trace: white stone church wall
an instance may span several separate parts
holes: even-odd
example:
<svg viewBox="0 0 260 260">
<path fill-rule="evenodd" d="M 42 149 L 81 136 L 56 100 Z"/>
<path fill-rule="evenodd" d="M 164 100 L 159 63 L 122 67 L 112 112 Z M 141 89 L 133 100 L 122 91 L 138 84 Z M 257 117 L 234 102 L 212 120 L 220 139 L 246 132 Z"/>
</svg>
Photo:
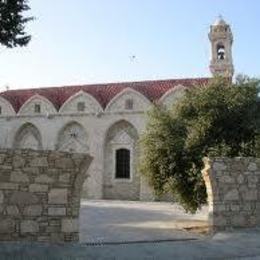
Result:
<svg viewBox="0 0 260 260">
<path fill-rule="evenodd" d="M 151 104 L 149 100 L 138 92 L 130 89 L 127 89 L 113 98 L 105 110 L 91 97 L 87 94 L 83 93 L 78 93 L 63 105 L 60 111 L 56 111 L 53 105 L 38 95 L 25 103 L 16 115 L 7 102 L 1 101 L 2 106 L 7 106 L 3 110 L 9 113 L 3 113 L 0 117 L 0 148 L 12 148 L 17 147 L 17 133 L 25 124 L 33 126 L 39 131 L 41 138 L 39 147 L 45 150 L 63 150 L 67 151 L 72 148 L 79 152 L 88 152 L 94 159 L 88 172 L 89 176 L 83 186 L 83 197 L 94 199 L 108 198 L 117 199 L 134 199 L 151 200 L 154 194 L 147 184 L 147 181 L 140 177 L 136 165 L 137 165 L 138 155 L 136 143 L 137 139 L 145 128 L 145 112 L 150 108 Z M 135 144 L 130 147 L 133 153 L 131 169 L 132 171 L 132 177 L 130 181 L 120 181 L 114 180 L 114 162 L 113 147 L 107 144 L 107 136 L 111 127 L 121 121 L 127 122 L 136 131 Z M 37 133 L 32 136 L 26 134 L 27 148 L 31 148 L 35 149 L 37 143 L 35 140 Z M 82 112 L 76 112 L 77 101 L 86 102 L 86 111 Z M 67 137 L 74 128 L 77 133 L 76 143 Z M 133 98 L 133 108 L 129 110 L 125 108 L 125 101 Z M 41 105 L 44 104 L 40 114 L 35 114 L 34 107 L 36 103 Z M 170 96 L 174 101 L 174 93 L 170 93 L 165 100 L 168 105 Z M 63 132 L 67 125 L 74 125 L 76 127 L 68 128 L 67 132 Z M 79 130 L 81 125 L 83 130 Z M 118 129 L 119 132 L 123 129 Z"/>
</svg>

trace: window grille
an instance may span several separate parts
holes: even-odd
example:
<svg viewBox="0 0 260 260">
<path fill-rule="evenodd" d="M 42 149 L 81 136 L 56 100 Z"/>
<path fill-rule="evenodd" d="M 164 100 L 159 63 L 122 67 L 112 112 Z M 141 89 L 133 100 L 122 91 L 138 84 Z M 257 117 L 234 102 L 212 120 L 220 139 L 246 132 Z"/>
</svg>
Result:
<svg viewBox="0 0 260 260">
<path fill-rule="evenodd" d="M 133 108 L 134 102 L 133 104 L 133 99 L 127 99 L 125 102 L 125 109 L 128 110 L 132 110 Z"/>
<path fill-rule="evenodd" d="M 40 104 L 35 104 L 34 108 L 34 112 L 37 113 L 41 113 L 41 108 Z"/>
<path fill-rule="evenodd" d="M 85 103 L 83 102 L 78 102 L 77 107 L 77 111 L 81 112 L 85 111 Z"/>
<path fill-rule="evenodd" d="M 122 179 L 130 179 L 130 150 L 126 149 L 120 149 L 116 150 L 116 171 L 115 178 Z"/>
</svg>

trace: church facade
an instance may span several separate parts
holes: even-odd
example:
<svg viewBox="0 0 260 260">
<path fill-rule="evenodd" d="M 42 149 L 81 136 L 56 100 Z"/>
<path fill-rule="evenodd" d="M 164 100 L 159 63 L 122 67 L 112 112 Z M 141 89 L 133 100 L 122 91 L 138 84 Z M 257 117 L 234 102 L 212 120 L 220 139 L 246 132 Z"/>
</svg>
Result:
<svg viewBox="0 0 260 260">
<path fill-rule="evenodd" d="M 149 200 L 154 199 L 153 192 L 144 178 L 140 175 L 136 166 L 140 153 L 138 146 L 139 137 L 145 129 L 146 121 L 146 113 L 155 102 L 170 107 L 183 95 L 185 90 L 200 85 L 207 84 L 210 78 L 193 78 L 191 79 L 180 79 L 134 82 L 116 83 L 96 85 L 83 85 L 34 89 L 10 90 L 0 93 L 0 147 L 4 148 L 44 150 L 53 150 L 88 153 L 94 158 L 83 187 L 83 197 L 93 199 L 106 199 Z M 210 28 L 209 38 L 212 46 L 212 56 L 210 68 L 213 75 L 233 76 L 232 47 L 233 38 L 230 26 L 220 17 Z"/>
</svg>

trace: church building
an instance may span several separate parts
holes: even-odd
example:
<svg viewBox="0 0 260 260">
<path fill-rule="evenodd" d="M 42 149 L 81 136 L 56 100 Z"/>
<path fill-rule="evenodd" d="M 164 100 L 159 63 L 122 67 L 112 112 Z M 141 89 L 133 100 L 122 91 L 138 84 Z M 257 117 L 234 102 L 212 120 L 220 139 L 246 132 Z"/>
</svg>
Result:
<svg viewBox="0 0 260 260">
<path fill-rule="evenodd" d="M 8 90 L 0 93 L 0 148 L 68 151 L 73 152 L 88 153 L 94 158 L 83 187 L 83 198 L 95 199 L 154 200 L 153 192 L 144 178 L 140 175 L 136 166 L 138 159 L 138 141 L 139 137 L 145 129 L 146 119 L 146 113 L 151 107 L 153 103 L 160 103 L 168 107 L 173 105 L 183 94 L 185 90 L 200 85 L 206 84 L 211 78 L 190 78 L 186 79 L 176 79 L 135 82 L 115 83 L 92 85 L 79 85 L 30 89 Z M 230 26 L 220 16 L 210 28 L 209 37 L 212 48 L 210 70 L 213 75 L 220 75 L 232 78 L 234 71 L 232 59 L 232 46 L 233 38 Z"/>
</svg>

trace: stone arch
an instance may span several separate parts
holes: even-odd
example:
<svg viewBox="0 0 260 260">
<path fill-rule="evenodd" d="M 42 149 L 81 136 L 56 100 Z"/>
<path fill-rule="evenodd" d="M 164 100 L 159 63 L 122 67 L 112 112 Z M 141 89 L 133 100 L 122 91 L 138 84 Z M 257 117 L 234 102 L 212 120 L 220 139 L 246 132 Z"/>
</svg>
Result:
<svg viewBox="0 0 260 260">
<path fill-rule="evenodd" d="M 167 91 L 160 99 L 160 103 L 166 105 L 166 107 L 169 107 L 173 105 L 184 95 L 185 91 L 187 88 L 181 85 L 179 85 Z"/>
<path fill-rule="evenodd" d="M 84 128 L 81 124 L 75 121 L 73 121 L 68 123 L 59 131 L 57 139 L 56 148 L 56 149 L 60 151 L 75 152 L 85 153 L 89 151 L 89 147 L 87 143 L 88 139 L 88 137 L 87 133 Z"/>
<path fill-rule="evenodd" d="M 81 90 L 66 100 L 64 104 L 61 107 L 59 111 L 59 113 L 63 114 L 66 113 L 81 113 L 79 112 L 95 113 L 102 112 L 103 110 L 102 106 L 100 104 L 96 99 L 96 98 L 86 92 L 85 92 Z M 78 102 L 82 102 L 85 105 L 84 110 L 85 111 L 78 111 L 77 106 Z"/>
<path fill-rule="evenodd" d="M 136 128 L 129 122 L 125 120 L 121 120 L 116 122 L 111 126 L 107 130 L 105 138 L 104 151 L 104 175 L 103 190 L 104 198 L 109 199 L 117 199 L 136 200 L 140 200 L 140 176 L 137 171 L 136 167 L 138 156 L 138 148 L 137 144 L 138 138 L 138 133 Z M 130 154 L 130 177 L 126 179 L 117 179 L 115 174 L 116 166 L 116 153 L 118 149 L 125 149 L 129 150 Z"/>
<path fill-rule="evenodd" d="M 225 60 L 226 58 L 226 53 L 225 46 L 222 42 L 218 42 L 216 45 L 217 59 L 218 60 Z"/>
<path fill-rule="evenodd" d="M 25 149 L 42 150 L 43 148 L 42 143 L 42 139 L 41 134 L 37 127 L 34 124 L 30 123 L 26 123 L 20 127 L 17 132 L 14 139 L 13 147 L 16 149 Z"/>
<path fill-rule="evenodd" d="M 40 106 L 40 111 L 36 113 L 38 114 L 54 114 L 58 112 L 52 102 L 43 96 L 39 95 L 40 94 L 35 94 L 26 101 L 21 107 L 18 112 L 19 115 L 31 115 L 35 114 L 35 106 L 36 104 Z"/>
<path fill-rule="evenodd" d="M 3 97 L 0 96 L 0 116 L 11 116 L 16 114 L 16 113 L 13 107 L 10 102 Z"/>
<path fill-rule="evenodd" d="M 125 104 L 126 101 L 131 100 L 134 102 L 133 107 L 132 109 L 138 111 L 143 111 L 148 109 L 151 105 L 151 103 L 148 98 L 141 93 L 140 92 L 128 87 L 128 88 L 125 89 L 121 91 L 115 96 L 113 97 L 107 105 L 105 110 L 106 112 L 110 112 L 115 111 L 115 112 L 122 111 L 127 111 Z"/>
</svg>

